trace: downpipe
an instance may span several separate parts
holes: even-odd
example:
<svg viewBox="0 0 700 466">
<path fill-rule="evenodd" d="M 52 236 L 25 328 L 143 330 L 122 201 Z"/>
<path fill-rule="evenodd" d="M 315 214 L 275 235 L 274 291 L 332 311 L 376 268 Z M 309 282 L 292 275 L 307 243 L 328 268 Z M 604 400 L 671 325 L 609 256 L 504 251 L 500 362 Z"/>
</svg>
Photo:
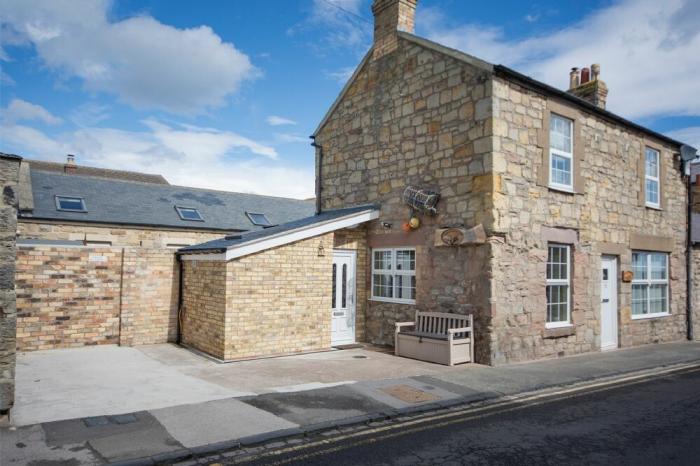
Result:
<svg viewBox="0 0 700 466">
<path fill-rule="evenodd" d="M 689 172 L 687 183 L 688 188 L 687 217 L 687 241 L 686 252 L 687 288 L 687 339 L 693 342 L 694 338 L 693 317 L 694 312 L 693 293 L 693 249 L 692 226 L 693 190 L 693 175 Z"/>
<path fill-rule="evenodd" d="M 316 143 L 315 136 L 313 135 L 309 137 L 312 139 L 311 146 L 317 149 L 316 152 L 315 163 L 316 161 L 315 193 L 316 197 L 315 202 L 316 207 L 315 212 L 316 216 L 320 214 L 322 210 L 321 203 L 322 170 L 323 155 L 323 147 L 319 144 Z"/>
</svg>

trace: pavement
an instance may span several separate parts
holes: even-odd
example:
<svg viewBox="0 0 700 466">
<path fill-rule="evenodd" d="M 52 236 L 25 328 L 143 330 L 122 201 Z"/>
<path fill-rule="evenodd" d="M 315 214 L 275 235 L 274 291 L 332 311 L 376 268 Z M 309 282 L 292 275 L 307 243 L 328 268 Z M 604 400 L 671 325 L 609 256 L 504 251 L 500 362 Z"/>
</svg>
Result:
<svg viewBox="0 0 700 466">
<path fill-rule="evenodd" d="M 448 367 L 415 361 L 365 349 L 357 349 L 228 364 L 220 364 L 169 344 L 138 349 L 110 347 L 20 354 L 18 369 L 18 405 L 14 420 L 17 427 L 0 429 L 0 464 L 23 464 L 99 464 L 145 458 L 152 462 L 169 462 L 175 458 L 326 429 L 459 404 L 471 403 L 675 365 L 700 363 L 700 342 L 680 342 L 498 367 L 471 365 Z"/>
</svg>

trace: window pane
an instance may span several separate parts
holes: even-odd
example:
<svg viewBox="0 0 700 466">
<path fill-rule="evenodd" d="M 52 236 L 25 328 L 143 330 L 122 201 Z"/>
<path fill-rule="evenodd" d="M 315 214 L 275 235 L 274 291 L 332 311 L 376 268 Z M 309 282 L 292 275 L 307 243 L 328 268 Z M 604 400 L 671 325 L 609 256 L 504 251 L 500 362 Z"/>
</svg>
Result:
<svg viewBox="0 0 700 466">
<path fill-rule="evenodd" d="M 333 264 L 332 267 L 332 308 L 336 308 L 336 290 L 337 284 L 336 282 L 337 268 L 336 264 Z"/>
<path fill-rule="evenodd" d="M 665 254 L 654 253 L 650 254 L 651 264 L 651 269 L 650 273 L 653 280 L 663 280 L 667 278 L 666 258 Z"/>
<path fill-rule="evenodd" d="M 80 211 L 85 210 L 83 199 L 81 198 L 58 197 L 59 208 L 65 210 L 73 210 Z"/>
<path fill-rule="evenodd" d="M 658 151 L 646 147 L 646 175 L 651 177 L 658 178 L 659 174 L 658 166 L 659 156 Z"/>
<path fill-rule="evenodd" d="M 568 285 L 549 285 L 546 287 L 547 295 L 547 322 L 568 322 L 568 315 L 569 299 L 568 295 L 569 287 Z"/>
<path fill-rule="evenodd" d="M 568 261 L 567 246 L 549 246 L 548 252 L 547 273 L 547 279 L 558 280 L 564 280 L 568 279 Z"/>
<path fill-rule="evenodd" d="M 648 285 L 632 285 L 632 314 L 637 315 L 648 314 L 647 301 L 647 289 Z"/>
<path fill-rule="evenodd" d="M 252 213 L 246 212 L 246 214 L 254 225 L 261 226 L 272 226 L 272 224 L 266 216 L 265 214 L 257 213 Z"/>
<path fill-rule="evenodd" d="M 416 277 L 407 275 L 395 275 L 396 291 L 396 299 L 408 299 L 412 300 L 415 299 L 415 291 Z"/>
<path fill-rule="evenodd" d="M 646 202 L 652 204 L 659 204 L 659 198 L 658 181 L 649 179 L 646 179 Z"/>
<path fill-rule="evenodd" d="M 571 186 L 571 158 L 563 157 L 552 153 L 551 160 L 551 182 L 567 186 Z"/>
<path fill-rule="evenodd" d="M 633 280 L 647 280 L 647 258 L 648 254 L 640 252 L 634 252 L 632 255 L 632 262 Z"/>
<path fill-rule="evenodd" d="M 378 274 L 374 274 L 373 277 L 374 283 L 373 296 L 378 297 L 389 298 L 393 298 L 393 277 L 389 275 Z"/>
<path fill-rule="evenodd" d="M 667 304 L 666 306 L 667 298 L 667 285 L 663 284 L 664 285 L 651 285 L 649 289 L 649 313 L 667 313 Z"/>
<path fill-rule="evenodd" d="M 391 270 L 392 266 L 392 258 L 391 260 L 392 255 L 391 251 L 374 251 L 374 270 Z"/>
<path fill-rule="evenodd" d="M 347 264 L 343 264 L 342 269 L 342 285 L 341 294 L 342 308 L 346 308 L 347 306 Z"/>
<path fill-rule="evenodd" d="M 415 270 L 415 251 L 411 250 L 398 250 L 396 253 L 396 270 L 402 270 L 411 271 Z"/>
<path fill-rule="evenodd" d="M 568 119 L 552 114 L 550 118 L 550 147 L 554 149 L 568 153 L 572 152 L 571 136 L 572 134 L 572 121 Z"/>
<path fill-rule="evenodd" d="M 197 209 L 177 207 L 177 211 L 180 216 L 182 220 L 202 220 L 202 217 Z"/>
</svg>

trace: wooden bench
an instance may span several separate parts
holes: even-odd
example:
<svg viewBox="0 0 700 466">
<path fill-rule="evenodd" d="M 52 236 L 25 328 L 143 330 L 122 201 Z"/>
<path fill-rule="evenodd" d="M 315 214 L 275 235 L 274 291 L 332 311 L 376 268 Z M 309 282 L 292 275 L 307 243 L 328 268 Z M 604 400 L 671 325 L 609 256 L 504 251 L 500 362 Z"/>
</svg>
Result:
<svg viewBox="0 0 700 466">
<path fill-rule="evenodd" d="M 395 324 L 395 355 L 447 365 L 459 364 L 473 361 L 474 346 L 473 335 L 473 316 L 447 313 L 437 313 L 416 311 L 415 322 L 401 322 Z"/>
</svg>

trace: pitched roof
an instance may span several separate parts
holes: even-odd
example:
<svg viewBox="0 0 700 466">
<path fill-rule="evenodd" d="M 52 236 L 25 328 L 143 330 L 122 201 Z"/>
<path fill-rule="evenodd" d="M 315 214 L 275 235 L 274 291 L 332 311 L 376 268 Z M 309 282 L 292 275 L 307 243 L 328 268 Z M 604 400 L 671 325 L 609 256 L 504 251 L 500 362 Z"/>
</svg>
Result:
<svg viewBox="0 0 700 466">
<path fill-rule="evenodd" d="M 234 249 L 242 250 L 246 246 L 257 244 L 262 246 L 256 250 L 245 250 L 236 257 L 283 244 L 304 239 L 300 236 L 292 236 L 304 232 L 310 232 L 304 237 L 311 237 L 341 228 L 346 228 L 352 225 L 377 218 L 379 211 L 379 207 L 374 205 L 361 205 L 352 207 L 324 211 L 324 212 L 261 230 L 227 236 L 224 238 L 182 248 L 178 250 L 178 254 L 193 254 L 217 252 L 223 252 Z M 275 242 L 263 244 L 264 240 L 279 239 Z M 312 230 L 316 227 L 327 226 L 320 230 Z"/>
<path fill-rule="evenodd" d="M 0 158 L 10 159 L 12 160 L 21 161 L 23 158 L 20 156 L 13 154 L 6 153 L 0 152 Z"/>
<path fill-rule="evenodd" d="M 492 64 L 471 55 L 404 31 L 397 31 L 399 37 L 416 44 L 474 66 L 488 73 L 492 73 L 510 80 L 513 80 L 524 86 L 534 88 L 541 92 L 558 97 L 585 109 L 601 117 L 632 128 L 647 134 L 655 138 L 679 147 L 685 144 L 633 122 L 611 112 L 601 108 L 579 97 L 551 86 L 527 76 L 505 66 Z M 327 112 L 314 132 L 312 137 L 316 136 L 327 122 L 333 112 L 340 103 L 361 70 L 371 57 L 372 49 L 368 52 L 365 56 L 332 105 Z"/>
<path fill-rule="evenodd" d="M 34 207 L 31 212 L 22 212 L 19 217 L 70 222 L 79 222 L 167 227 L 203 230 L 237 231 L 261 229 L 251 223 L 245 212 L 264 213 L 273 224 L 280 224 L 311 215 L 315 210 L 312 202 L 293 199 L 150 183 L 145 183 L 43 171 L 34 169 L 30 171 Z M 57 211 L 55 196 L 80 197 L 84 199 L 87 212 Z M 196 208 L 205 221 L 187 221 L 180 218 L 174 206 Z"/>
<path fill-rule="evenodd" d="M 80 165 L 76 165 L 71 169 L 71 174 L 78 175 L 130 181 L 136 181 L 145 183 L 164 184 L 169 184 L 167 180 L 161 175 L 130 171 L 109 169 L 85 166 Z M 62 163 L 25 159 L 29 164 L 31 170 L 47 171 L 61 173 L 66 173 L 66 164 Z"/>
</svg>

